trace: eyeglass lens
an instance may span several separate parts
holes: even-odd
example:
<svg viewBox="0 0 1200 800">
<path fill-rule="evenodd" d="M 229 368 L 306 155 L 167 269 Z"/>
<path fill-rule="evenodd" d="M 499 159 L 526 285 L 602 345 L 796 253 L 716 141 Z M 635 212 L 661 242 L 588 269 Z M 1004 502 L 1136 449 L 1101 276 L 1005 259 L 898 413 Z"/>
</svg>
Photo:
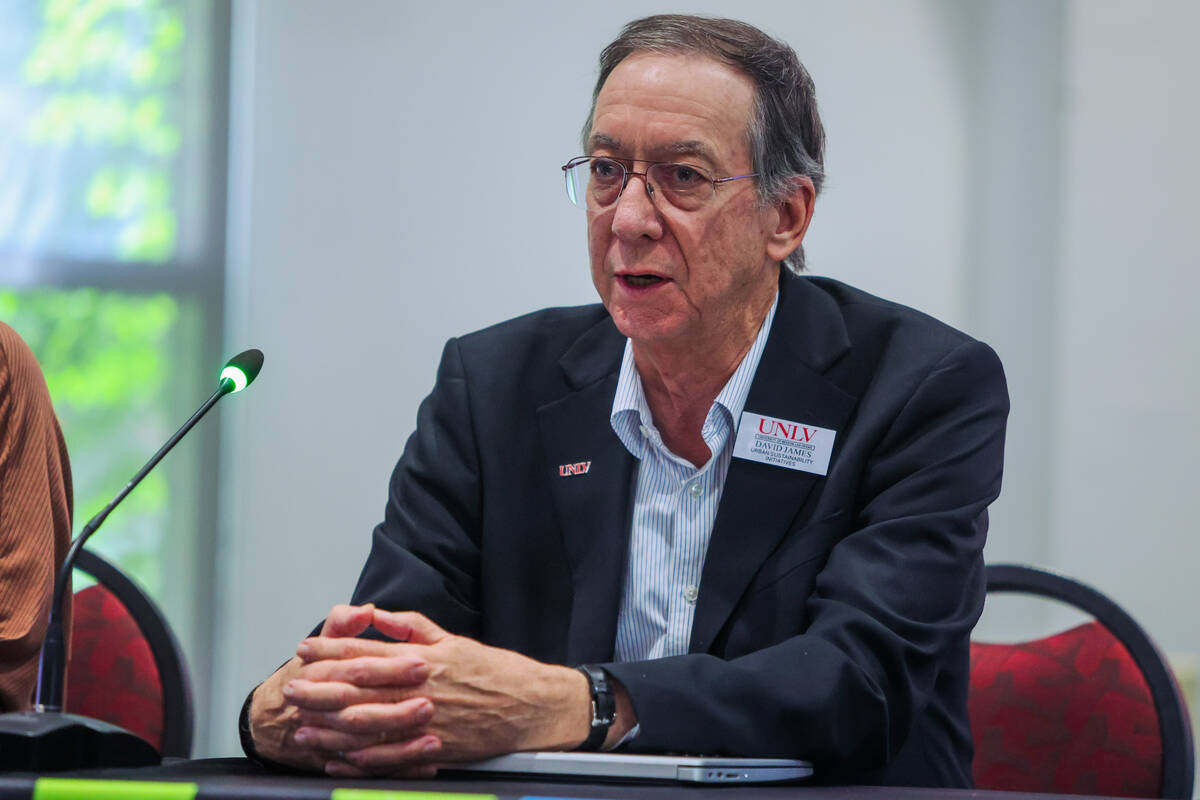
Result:
<svg viewBox="0 0 1200 800">
<path fill-rule="evenodd" d="M 574 204 L 595 209 L 605 208 L 615 203 L 632 176 L 622 162 L 607 158 L 589 158 L 572 164 L 566 169 L 567 193 Z M 712 198 L 715 190 L 711 178 L 698 167 L 685 164 L 655 163 L 647 167 L 645 174 L 652 195 L 660 194 L 674 206 L 683 210 L 695 210 Z"/>
</svg>

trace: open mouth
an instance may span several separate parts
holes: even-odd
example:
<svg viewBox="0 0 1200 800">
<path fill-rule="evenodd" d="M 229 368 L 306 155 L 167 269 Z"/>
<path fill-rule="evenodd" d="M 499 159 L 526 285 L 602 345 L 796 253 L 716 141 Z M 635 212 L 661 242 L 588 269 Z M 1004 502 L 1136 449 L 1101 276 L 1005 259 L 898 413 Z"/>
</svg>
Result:
<svg viewBox="0 0 1200 800">
<path fill-rule="evenodd" d="M 651 286 L 665 282 L 666 279 L 656 275 L 648 274 L 623 274 L 618 277 L 624 285 L 635 288 L 642 288 Z"/>
</svg>

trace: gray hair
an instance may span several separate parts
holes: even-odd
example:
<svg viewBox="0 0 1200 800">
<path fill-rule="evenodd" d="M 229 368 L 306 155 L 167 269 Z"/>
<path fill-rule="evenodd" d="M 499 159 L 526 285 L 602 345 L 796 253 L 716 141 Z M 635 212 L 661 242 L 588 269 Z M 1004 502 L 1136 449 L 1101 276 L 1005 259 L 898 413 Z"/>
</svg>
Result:
<svg viewBox="0 0 1200 800">
<path fill-rule="evenodd" d="M 808 176 L 818 194 L 823 182 L 824 131 L 817 108 L 813 81 L 790 46 L 743 22 L 729 19 L 684 15 L 655 15 L 629 22 L 600 55 L 599 72 L 588 117 L 583 129 L 583 144 L 586 151 L 594 117 L 596 101 L 607 78 L 619 63 L 634 53 L 646 52 L 669 55 L 700 54 L 726 64 L 747 75 L 756 84 L 756 103 L 747 129 L 753 169 L 757 174 L 758 201 L 764 206 L 773 205 L 790 194 L 796 176 Z M 786 258 L 784 264 L 794 272 L 804 271 L 805 261 L 802 245 Z"/>
</svg>

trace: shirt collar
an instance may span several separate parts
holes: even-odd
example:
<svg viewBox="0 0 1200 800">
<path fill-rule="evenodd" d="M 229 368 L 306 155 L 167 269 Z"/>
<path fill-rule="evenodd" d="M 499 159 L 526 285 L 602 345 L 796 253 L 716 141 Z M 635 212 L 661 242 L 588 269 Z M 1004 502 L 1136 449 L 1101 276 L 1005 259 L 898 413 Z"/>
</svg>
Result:
<svg viewBox="0 0 1200 800">
<path fill-rule="evenodd" d="M 631 340 L 627 339 L 625 346 L 610 418 L 611 425 L 628 450 L 637 458 L 642 458 L 646 444 L 644 429 L 661 445 L 645 396 L 640 376 L 636 369 Z M 718 406 L 728 412 L 732 429 L 736 429 L 765 346 L 778 305 L 779 295 L 777 290 L 772 304 L 762 323 L 754 341 L 734 372 L 716 397 L 708 415 L 709 422 Z"/>
</svg>

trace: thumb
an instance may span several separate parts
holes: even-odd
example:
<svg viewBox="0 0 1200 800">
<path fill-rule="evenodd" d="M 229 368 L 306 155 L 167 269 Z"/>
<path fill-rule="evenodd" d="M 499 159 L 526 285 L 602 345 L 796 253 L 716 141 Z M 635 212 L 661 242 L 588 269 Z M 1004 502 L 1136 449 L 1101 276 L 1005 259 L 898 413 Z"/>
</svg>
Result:
<svg viewBox="0 0 1200 800">
<path fill-rule="evenodd" d="M 335 606 L 327 617 L 319 635 L 327 637 L 354 637 L 364 632 L 372 623 L 372 616 L 375 611 L 374 605 L 369 603 L 361 606 L 355 606 L 342 604 Z"/>
<path fill-rule="evenodd" d="M 380 632 L 395 639 L 416 644 L 433 644 L 448 636 L 447 632 L 427 617 L 417 612 L 394 612 L 375 609 L 373 623 Z"/>
</svg>

